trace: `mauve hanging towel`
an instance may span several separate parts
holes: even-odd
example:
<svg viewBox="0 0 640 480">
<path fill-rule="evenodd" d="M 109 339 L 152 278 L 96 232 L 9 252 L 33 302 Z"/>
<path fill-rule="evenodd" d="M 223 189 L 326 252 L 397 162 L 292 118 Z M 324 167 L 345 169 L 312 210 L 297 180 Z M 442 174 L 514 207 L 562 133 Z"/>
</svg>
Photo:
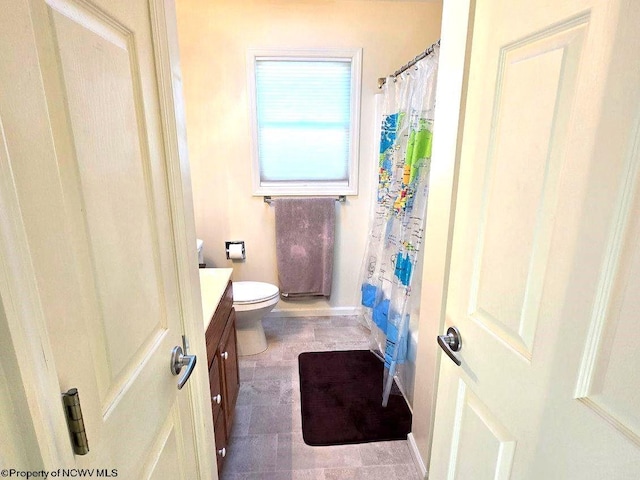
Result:
<svg viewBox="0 0 640 480">
<path fill-rule="evenodd" d="M 280 292 L 283 299 L 311 296 L 330 296 L 331 292 L 333 266 L 335 223 L 335 198 L 279 198 L 273 200 L 275 207 L 276 253 Z"/>
</svg>

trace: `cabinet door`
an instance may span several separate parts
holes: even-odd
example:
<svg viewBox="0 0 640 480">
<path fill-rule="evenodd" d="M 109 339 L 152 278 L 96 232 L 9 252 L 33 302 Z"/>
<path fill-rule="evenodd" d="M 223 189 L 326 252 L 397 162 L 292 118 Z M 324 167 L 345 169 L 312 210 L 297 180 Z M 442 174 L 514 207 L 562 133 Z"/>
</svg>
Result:
<svg viewBox="0 0 640 480">
<path fill-rule="evenodd" d="M 224 333 L 222 339 L 220 348 L 222 364 L 222 368 L 224 373 L 225 393 L 224 409 L 225 419 L 228 433 L 230 433 L 232 424 L 235 405 L 239 390 L 239 374 L 237 352 L 237 340 L 235 324 L 236 317 L 235 310 L 232 310 Z"/>
<path fill-rule="evenodd" d="M 216 354 L 210 367 L 209 371 L 210 393 L 211 394 L 212 410 L 214 425 L 220 415 L 223 401 L 226 394 L 224 393 L 220 370 L 220 359 L 218 354 Z"/>
<path fill-rule="evenodd" d="M 222 469 L 227 451 L 227 432 L 225 424 L 225 420 L 224 415 L 219 415 L 217 421 L 214 421 L 214 429 L 216 449 L 217 469 L 219 476 Z"/>
</svg>

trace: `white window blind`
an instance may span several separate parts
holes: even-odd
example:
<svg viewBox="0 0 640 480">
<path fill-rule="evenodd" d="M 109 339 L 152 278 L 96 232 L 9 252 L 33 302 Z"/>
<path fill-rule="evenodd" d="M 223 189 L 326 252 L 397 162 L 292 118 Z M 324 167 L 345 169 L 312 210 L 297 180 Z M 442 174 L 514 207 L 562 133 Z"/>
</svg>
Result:
<svg viewBox="0 0 640 480">
<path fill-rule="evenodd" d="M 255 56 L 253 60 L 254 74 L 254 152 L 257 156 L 258 185 L 255 194 L 288 193 L 305 194 L 320 188 L 328 193 L 354 193 L 357 148 L 357 124 L 359 104 L 354 96 L 359 96 L 359 85 L 355 88 L 354 82 L 359 80 L 359 72 L 354 76 L 353 57 L 337 58 L 304 58 L 292 56 L 282 57 L 265 57 Z M 333 192 L 328 192 L 327 188 L 334 188 Z"/>
</svg>

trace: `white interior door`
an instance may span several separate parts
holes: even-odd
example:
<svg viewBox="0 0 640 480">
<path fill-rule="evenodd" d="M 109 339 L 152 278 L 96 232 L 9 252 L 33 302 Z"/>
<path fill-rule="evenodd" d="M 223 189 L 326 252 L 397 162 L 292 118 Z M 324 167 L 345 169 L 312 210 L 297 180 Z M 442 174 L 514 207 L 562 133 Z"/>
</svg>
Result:
<svg viewBox="0 0 640 480">
<path fill-rule="evenodd" d="M 74 387 L 79 390 L 90 451 L 86 456 L 76 456 L 68 466 L 117 470 L 118 478 L 199 479 L 193 421 L 188 387 L 179 392 L 169 366 L 172 347 L 182 344 L 184 306 L 181 300 L 176 249 L 177 199 L 170 197 L 170 167 L 165 154 L 167 138 L 160 96 L 168 93 L 159 90 L 159 38 L 166 34 L 157 11 L 163 4 L 144 0 L 34 0 L 14 3 L 0 14 L 0 50 L 2 54 L 0 109 L 3 175 L 10 171 L 22 218 L 12 218 L 23 225 L 54 361 L 48 373 L 56 371 L 61 392 Z M 60 402 L 60 397 L 49 399 L 54 405 Z"/>
<path fill-rule="evenodd" d="M 640 479 L 640 405 L 637 394 L 640 383 L 640 336 L 638 332 L 638 291 L 640 287 L 640 93 L 640 2 L 629 0 L 498 1 L 478 0 L 471 7 L 468 37 L 468 86 L 460 151 L 459 173 L 445 329 L 454 324 L 461 332 L 460 368 L 442 353 L 432 454 L 429 469 L 429 479 L 563 479 Z M 470 12 L 456 10 L 455 2 L 445 2 L 444 17 L 454 22 L 443 24 L 442 56 L 446 55 L 446 38 Z"/>
</svg>

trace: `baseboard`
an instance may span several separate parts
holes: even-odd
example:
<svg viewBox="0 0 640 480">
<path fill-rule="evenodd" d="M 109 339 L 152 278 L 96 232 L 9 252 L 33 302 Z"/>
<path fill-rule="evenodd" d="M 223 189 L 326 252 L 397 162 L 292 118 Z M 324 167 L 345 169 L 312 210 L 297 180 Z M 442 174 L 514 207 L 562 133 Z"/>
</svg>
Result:
<svg viewBox="0 0 640 480">
<path fill-rule="evenodd" d="M 308 307 L 310 308 L 288 309 L 275 309 L 265 316 L 270 319 L 274 317 L 283 318 L 301 317 L 316 316 L 347 316 L 358 315 L 362 312 L 361 307 Z"/>
<path fill-rule="evenodd" d="M 427 469 L 422 459 L 415 442 L 415 439 L 412 433 L 409 433 L 407 437 L 410 452 L 415 465 L 418 470 L 423 478 L 427 480 Z"/>
</svg>

